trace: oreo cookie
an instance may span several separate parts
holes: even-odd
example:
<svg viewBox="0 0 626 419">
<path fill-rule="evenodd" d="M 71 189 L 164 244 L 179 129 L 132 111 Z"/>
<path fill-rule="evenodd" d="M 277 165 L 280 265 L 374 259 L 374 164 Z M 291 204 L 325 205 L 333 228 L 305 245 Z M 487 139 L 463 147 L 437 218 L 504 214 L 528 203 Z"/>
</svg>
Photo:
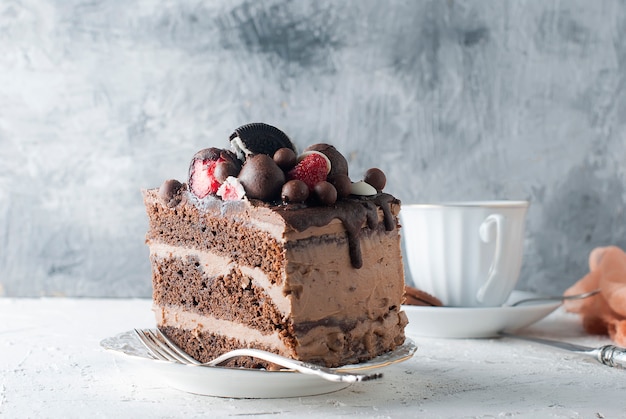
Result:
<svg viewBox="0 0 626 419">
<path fill-rule="evenodd" d="M 279 129 L 273 126 L 263 123 L 249 123 L 238 128 L 229 136 L 231 147 L 239 159 L 244 161 L 248 155 L 261 154 L 265 154 L 273 157 L 275 152 L 282 148 L 289 148 L 295 151 L 295 147 L 287 135 Z"/>
</svg>

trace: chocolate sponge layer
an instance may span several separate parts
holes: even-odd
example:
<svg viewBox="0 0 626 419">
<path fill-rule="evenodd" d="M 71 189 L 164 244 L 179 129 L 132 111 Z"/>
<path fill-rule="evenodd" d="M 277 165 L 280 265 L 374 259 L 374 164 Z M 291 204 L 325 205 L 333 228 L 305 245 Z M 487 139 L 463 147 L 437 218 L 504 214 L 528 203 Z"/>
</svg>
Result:
<svg viewBox="0 0 626 419">
<path fill-rule="evenodd" d="M 224 320 L 237 322 L 258 330 L 265 335 L 290 328 L 289 324 L 283 318 L 263 289 L 254 286 L 251 278 L 244 276 L 238 269 L 232 269 L 228 274 L 210 277 L 202 272 L 202 267 L 196 258 L 164 258 L 151 256 L 153 271 L 153 299 L 155 305 L 178 307 L 201 316 L 209 316 Z"/>
<path fill-rule="evenodd" d="M 180 201 L 170 205 L 161 201 L 153 189 L 143 194 L 150 225 L 146 240 L 151 249 L 154 304 L 159 328 L 186 351 L 200 361 L 207 361 L 229 350 L 244 347 L 258 348 L 310 362 L 333 367 L 368 360 L 403 344 L 406 316 L 400 310 L 403 292 L 402 267 L 397 226 L 397 205 L 383 217 L 379 217 L 377 201 L 358 201 L 344 208 L 304 209 L 262 206 L 251 202 L 192 201 L 183 194 Z M 240 358 L 229 365 L 273 368 L 258 360 Z M 297 213 L 308 219 L 306 223 L 294 227 Z M 356 253 L 364 268 L 355 268 L 354 263 Z M 332 219 L 325 213 L 337 213 L 342 219 Z M 349 208 L 361 208 L 353 217 Z"/>
<path fill-rule="evenodd" d="M 146 238 L 148 242 L 156 242 L 204 251 L 236 260 L 240 265 L 259 268 L 265 272 L 271 282 L 275 284 L 282 282 L 281 269 L 284 262 L 284 250 L 277 240 L 268 233 L 248 226 L 244 222 L 231 218 L 209 216 L 201 213 L 192 205 L 182 205 L 172 208 L 165 207 L 158 201 L 146 201 L 146 208 L 150 227 Z"/>
<path fill-rule="evenodd" d="M 233 339 L 205 332 L 197 332 L 171 327 L 163 327 L 159 329 L 188 354 L 200 362 L 207 362 L 226 352 L 233 350 L 251 346 Z M 250 357 L 238 357 L 221 365 L 231 367 L 277 369 L 278 367 L 271 363 Z M 270 352 L 274 352 L 273 348 L 260 345 L 254 345 L 253 348 L 264 350 Z"/>
</svg>

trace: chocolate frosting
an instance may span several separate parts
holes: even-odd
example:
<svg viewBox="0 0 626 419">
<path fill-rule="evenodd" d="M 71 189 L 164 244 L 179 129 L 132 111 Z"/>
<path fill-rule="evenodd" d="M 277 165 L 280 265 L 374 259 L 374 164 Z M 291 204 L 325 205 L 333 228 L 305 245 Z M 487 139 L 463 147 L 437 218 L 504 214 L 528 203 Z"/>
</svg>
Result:
<svg viewBox="0 0 626 419">
<path fill-rule="evenodd" d="M 391 231 L 397 226 L 390 208 L 391 203 L 400 203 L 397 199 L 391 195 L 384 193 L 380 193 L 374 196 L 366 197 L 359 197 L 353 196 L 337 201 L 333 207 L 290 205 L 280 205 L 272 208 L 275 212 L 283 217 L 288 224 L 298 231 L 301 232 L 312 226 L 319 227 L 327 225 L 334 218 L 341 220 L 347 232 L 351 262 L 354 268 L 361 268 L 363 263 L 360 245 L 360 238 L 363 224 L 366 223 L 370 229 L 375 229 L 378 224 L 378 207 L 382 208 L 384 227 L 386 231 Z"/>
</svg>

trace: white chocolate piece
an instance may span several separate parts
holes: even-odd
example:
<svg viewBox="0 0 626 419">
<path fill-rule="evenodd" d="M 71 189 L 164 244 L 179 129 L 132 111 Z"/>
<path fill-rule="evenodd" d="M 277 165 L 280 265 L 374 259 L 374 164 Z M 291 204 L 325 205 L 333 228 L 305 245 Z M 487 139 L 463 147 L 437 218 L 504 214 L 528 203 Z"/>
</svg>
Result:
<svg viewBox="0 0 626 419">
<path fill-rule="evenodd" d="M 236 177 L 229 176 L 222 185 L 218 188 L 216 195 L 220 197 L 224 200 L 241 200 L 246 198 L 246 194 L 245 190 L 243 186 Z"/>
<path fill-rule="evenodd" d="M 359 181 L 351 184 L 350 193 L 354 195 L 368 196 L 377 194 L 377 190 L 374 187 L 363 181 Z"/>
</svg>

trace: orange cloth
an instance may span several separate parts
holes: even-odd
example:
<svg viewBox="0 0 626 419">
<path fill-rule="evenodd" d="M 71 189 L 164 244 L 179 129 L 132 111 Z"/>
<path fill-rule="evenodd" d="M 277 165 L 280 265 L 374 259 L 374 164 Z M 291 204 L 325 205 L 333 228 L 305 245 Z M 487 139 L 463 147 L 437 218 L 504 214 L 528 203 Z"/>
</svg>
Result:
<svg viewBox="0 0 626 419">
<path fill-rule="evenodd" d="M 601 293 L 587 299 L 566 301 L 564 305 L 567 311 L 581 314 L 583 327 L 589 334 L 608 334 L 615 343 L 621 346 L 626 346 L 626 253 L 618 247 L 614 246 L 596 248 L 590 253 L 589 260 L 590 272 L 576 283 L 565 291 L 564 296 L 588 292 L 600 287 Z"/>
</svg>

